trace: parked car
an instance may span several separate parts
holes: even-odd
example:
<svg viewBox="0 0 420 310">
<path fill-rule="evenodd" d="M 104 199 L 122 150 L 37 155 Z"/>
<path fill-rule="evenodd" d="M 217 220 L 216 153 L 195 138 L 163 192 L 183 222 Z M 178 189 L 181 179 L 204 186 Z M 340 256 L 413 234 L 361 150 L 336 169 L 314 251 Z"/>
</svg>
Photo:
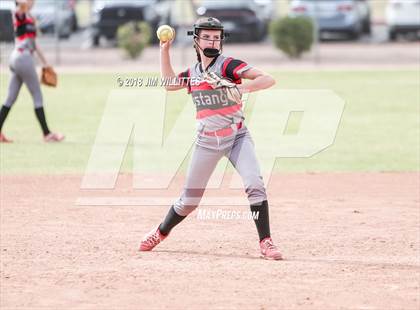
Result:
<svg viewBox="0 0 420 310">
<path fill-rule="evenodd" d="M 320 35 L 330 32 L 333 33 L 344 33 L 355 39 L 359 38 L 360 35 L 364 33 L 369 34 L 371 31 L 371 13 L 370 6 L 367 0 L 292 0 L 290 8 L 290 16 L 308 16 L 314 19 L 317 25 Z"/>
<path fill-rule="evenodd" d="M 76 27 L 74 24 L 76 19 L 75 16 L 74 1 L 68 0 L 44 0 L 40 1 L 36 1 L 32 10 L 32 13 L 36 20 L 38 29 L 43 33 L 55 33 L 55 27 L 57 26 L 58 34 L 60 38 L 68 38 Z"/>
<path fill-rule="evenodd" d="M 71 13 L 71 19 L 72 31 L 75 32 L 78 30 L 79 30 L 79 26 L 78 19 L 76 12 L 76 8 L 77 2 L 79 0 L 67 0 L 68 4 L 67 4 L 70 9 Z"/>
<path fill-rule="evenodd" d="M 227 1 L 221 0 L 203 0 L 197 10 L 198 16 L 211 16 L 217 18 L 222 22 L 227 33 L 229 33 L 229 41 L 256 41 L 261 40 L 266 36 L 270 17 L 264 9 L 264 5 L 260 6 L 255 0 L 231 0 Z"/>
<path fill-rule="evenodd" d="M 386 21 L 388 28 L 389 36 L 390 40 L 395 40 L 400 33 L 415 33 L 419 34 L 420 30 L 420 0 L 389 0 L 387 4 L 386 11 Z"/>
<path fill-rule="evenodd" d="M 3 0 L 1 1 L 0 2 L 0 42 L 13 42 L 14 40 L 14 34 L 13 19 L 12 15 L 15 8 L 15 2 L 10 0 Z"/>
<path fill-rule="evenodd" d="M 267 20 L 270 21 L 274 19 L 276 17 L 277 13 L 277 5 L 276 0 L 253 0 L 257 5 L 261 11 L 262 16 Z"/>
<path fill-rule="evenodd" d="M 153 32 L 157 29 L 160 21 L 160 17 L 154 6 L 158 4 L 159 0 L 137 0 L 133 1 L 117 0 L 97 0 L 94 4 L 94 12 L 91 35 L 93 46 L 98 46 L 100 42 L 100 38 L 103 37 L 109 40 L 115 39 L 118 27 L 130 21 L 147 21 L 151 27 Z M 156 35 L 151 37 L 156 41 Z"/>
</svg>

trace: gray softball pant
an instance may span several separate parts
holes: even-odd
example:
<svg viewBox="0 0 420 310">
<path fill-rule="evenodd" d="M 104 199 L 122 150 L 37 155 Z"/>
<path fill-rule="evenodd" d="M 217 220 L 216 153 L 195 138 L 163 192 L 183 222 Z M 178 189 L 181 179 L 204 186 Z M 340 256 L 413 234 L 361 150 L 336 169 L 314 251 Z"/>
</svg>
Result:
<svg viewBox="0 0 420 310">
<path fill-rule="evenodd" d="M 255 153 L 254 143 L 249 132 L 245 126 L 229 137 L 211 137 L 199 135 L 198 136 L 189 167 L 184 188 L 180 198 L 175 202 L 174 207 L 177 214 L 182 216 L 186 216 L 192 212 L 198 207 L 208 182 L 220 159 L 224 156 L 228 158 L 241 177 L 243 181 L 246 193 L 250 204 L 257 204 L 267 199 L 266 192 L 259 165 Z"/>
<path fill-rule="evenodd" d="M 17 50 L 14 50 L 10 58 L 10 68 L 12 72 L 8 90 L 8 95 L 4 104 L 5 106 L 10 108 L 14 104 L 17 99 L 19 93 L 23 83 L 25 83 L 32 97 L 34 104 L 35 108 L 39 108 L 43 106 L 43 99 L 42 95 L 39 81 L 38 76 L 36 72 L 34 60 L 32 54 L 27 50 L 21 52 Z"/>
</svg>

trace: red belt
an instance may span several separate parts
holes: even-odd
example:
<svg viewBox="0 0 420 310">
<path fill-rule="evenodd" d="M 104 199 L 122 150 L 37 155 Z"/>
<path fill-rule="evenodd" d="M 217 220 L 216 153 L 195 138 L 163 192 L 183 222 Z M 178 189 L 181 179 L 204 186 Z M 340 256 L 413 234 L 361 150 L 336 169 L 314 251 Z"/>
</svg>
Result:
<svg viewBox="0 0 420 310">
<path fill-rule="evenodd" d="M 234 124 L 231 125 L 233 126 L 210 132 L 203 132 L 203 134 L 209 136 L 213 136 L 222 137 L 229 136 L 235 132 L 237 130 L 241 129 L 242 127 L 242 122 Z M 234 129 L 236 126 L 236 130 Z"/>
<path fill-rule="evenodd" d="M 18 48 L 17 50 L 22 53 L 27 50 L 32 54 L 33 52 L 33 50 L 24 49 L 22 48 Z"/>
</svg>

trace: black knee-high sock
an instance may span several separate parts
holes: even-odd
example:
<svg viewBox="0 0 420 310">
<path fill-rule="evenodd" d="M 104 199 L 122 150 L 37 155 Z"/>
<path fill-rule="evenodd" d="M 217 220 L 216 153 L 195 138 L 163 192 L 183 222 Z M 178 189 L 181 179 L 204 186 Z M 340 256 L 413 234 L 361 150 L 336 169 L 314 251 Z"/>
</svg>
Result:
<svg viewBox="0 0 420 310">
<path fill-rule="evenodd" d="M 35 109 L 35 113 L 40 124 L 43 132 L 44 136 L 50 133 L 50 131 L 47 125 L 46 119 L 43 107 L 40 107 Z"/>
<path fill-rule="evenodd" d="M 184 219 L 187 217 L 185 216 L 181 216 L 176 213 L 173 206 L 172 206 L 169 211 L 164 221 L 160 224 L 159 228 L 160 232 L 164 235 L 168 235 L 173 227 L 174 227 L 178 224 Z"/>
<path fill-rule="evenodd" d="M 1 132 L 3 125 L 11 108 L 4 105 L 1 107 L 0 114 L 0 132 Z"/>
<path fill-rule="evenodd" d="M 258 215 L 258 219 L 254 219 L 255 224 L 258 232 L 260 241 L 268 237 L 270 237 L 270 233 L 269 216 L 268 201 L 266 200 L 260 203 L 251 205 L 250 207 L 252 212 L 259 212 Z"/>
</svg>

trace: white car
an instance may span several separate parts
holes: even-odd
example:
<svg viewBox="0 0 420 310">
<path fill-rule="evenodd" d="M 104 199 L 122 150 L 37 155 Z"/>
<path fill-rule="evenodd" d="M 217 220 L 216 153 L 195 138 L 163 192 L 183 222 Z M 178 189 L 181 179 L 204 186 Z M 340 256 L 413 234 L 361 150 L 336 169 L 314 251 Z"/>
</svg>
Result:
<svg viewBox="0 0 420 310">
<path fill-rule="evenodd" d="M 56 24 L 57 25 L 58 35 L 61 38 L 69 38 L 74 28 L 73 21 L 72 9 L 69 5 L 70 1 L 64 0 L 43 0 L 39 1 L 35 1 L 34 7 L 32 8 L 31 13 L 36 20 L 37 28 L 43 33 L 54 33 Z"/>
<path fill-rule="evenodd" d="M 403 33 L 407 33 L 411 32 L 420 33 L 420 0 L 389 0 L 386 9 L 386 21 L 388 28 L 389 36 L 390 40 L 395 40 L 398 34 Z"/>
<path fill-rule="evenodd" d="M 320 36 L 323 33 L 346 33 L 355 39 L 364 33 L 369 34 L 371 31 L 371 14 L 370 5 L 368 0 L 291 0 L 289 16 L 293 17 L 298 16 L 306 16 L 312 18 L 316 21 Z"/>
</svg>

